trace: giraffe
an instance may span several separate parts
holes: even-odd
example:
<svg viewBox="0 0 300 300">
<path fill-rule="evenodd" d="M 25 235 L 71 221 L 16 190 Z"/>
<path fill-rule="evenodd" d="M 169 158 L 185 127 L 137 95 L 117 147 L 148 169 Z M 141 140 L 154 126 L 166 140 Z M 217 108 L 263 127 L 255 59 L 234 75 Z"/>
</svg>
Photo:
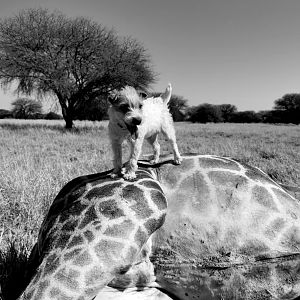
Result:
<svg viewBox="0 0 300 300">
<path fill-rule="evenodd" d="M 294 299 L 300 295 L 300 202 L 262 171 L 231 158 L 208 155 L 184 155 L 181 166 L 175 166 L 171 157 L 153 166 L 146 161 L 140 162 L 136 182 L 127 182 L 120 178 L 111 180 L 108 172 L 80 177 L 68 183 L 56 197 L 42 225 L 37 244 L 32 250 L 29 285 L 19 299 L 77 299 L 114 300 L 197 299 Z"/>
<path fill-rule="evenodd" d="M 70 299 L 93 299 L 101 289 L 117 276 L 128 271 L 135 261 L 142 255 L 147 256 L 146 248 L 140 255 L 140 249 L 147 241 L 150 235 L 163 224 L 166 213 L 167 201 L 157 181 L 153 180 L 153 176 L 150 171 L 138 171 L 139 180 L 132 182 L 127 182 L 122 179 L 115 180 L 106 172 L 78 178 L 68 183 L 59 193 L 55 199 L 41 227 L 37 243 L 30 254 L 27 276 L 33 277 L 20 299 L 34 299 L 38 300 L 51 299 L 65 300 Z"/>
</svg>

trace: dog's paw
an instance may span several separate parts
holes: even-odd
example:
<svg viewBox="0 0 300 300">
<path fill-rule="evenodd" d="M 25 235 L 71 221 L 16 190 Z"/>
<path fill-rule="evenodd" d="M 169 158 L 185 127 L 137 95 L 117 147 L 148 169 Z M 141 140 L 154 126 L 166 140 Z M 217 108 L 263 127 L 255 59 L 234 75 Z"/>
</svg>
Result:
<svg viewBox="0 0 300 300">
<path fill-rule="evenodd" d="M 159 160 L 159 158 L 155 159 L 150 160 L 150 164 L 157 164 Z"/>
<path fill-rule="evenodd" d="M 175 159 L 174 157 L 174 162 L 176 165 L 180 165 L 182 161 L 182 158 L 180 157 L 176 157 Z"/>
<path fill-rule="evenodd" d="M 128 172 L 124 174 L 123 177 L 124 179 L 129 180 L 133 180 L 137 177 L 136 176 L 135 172 Z"/>
<path fill-rule="evenodd" d="M 110 176 L 113 180 L 114 179 L 120 176 L 116 173 L 111 173 Z"/>
</svg>

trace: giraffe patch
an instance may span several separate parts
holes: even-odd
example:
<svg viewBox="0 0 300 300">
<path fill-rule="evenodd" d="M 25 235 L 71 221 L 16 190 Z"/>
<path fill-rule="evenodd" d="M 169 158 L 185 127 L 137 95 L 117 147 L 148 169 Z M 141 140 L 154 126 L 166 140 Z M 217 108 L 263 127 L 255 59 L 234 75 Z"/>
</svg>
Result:
<svg viewBox="0 0 300 300">
<path fill-rule="evenodd" d="M 115 182 L 117 183 L 107 184 L 103 186 L 97 187 L 92 188 L 85 196 L 88 200 L 91 200 L 95 198 L 101 198 L 110 197 L 114 195 L 115 195 L 116 191 L 115 190 L 123 185 L 119 182 Z"/>
<path fill-rule="evenodd" d="M 286 223 L 283 218 L 276 218 L 276 219 L 272 221 L 268 227 L 265 232 L 265 235 L 269 237 L 271 239 L 275 239 L 278 234 L 284 227 Z"/>
<path fill-rule="evenodd" d="M 64 259 L 67 261 L 72 259 L 82 251 L 82 250 L 77 248 L 77 249 L 72 250 L 64 254 Z"/>
<path fill-rule="evenodd" d="M 134 239 L 137 245 L 139 245 L 139 247 L 143 247 L 142 246 L 147 240 L 149 236 L 150 235 L 148 235 L 143 231 L 139 228 L 134 237 Z"/>
<path fill-rule="evenodd" d="M 57 288 L 52 288 L 49 293 L 50 299 L 68 300 L 73 300 L 73 297 L 69 296 L 68 296 L 60 290 Z"/>
<path fill-rule="evenodd" d="M 114 200 L 106 200 L 108 201 L 104 201 L 98 204 L 98 209 L 100 213 L 100 214 L 109 219 L 116 219 L 125 216 L 125 215 L 122 209 L 120 209 L 118 203 Z"/>
<path fill-rule="evenodd" d="M 62 226 L 61 230 L 64 231 L 71 232 L 75 231 L 75 229 L 78 223 L 78 220 L 77 219 L 73 219 L 73 220 L 68 221 Z"/>
<path fill-rule="evenodd" d="M 150 236 L 154 231 L 155 231 L 162 226 L 165 220 L 165 215 L 167 214 L 164 214 L 157 220 L 153 218 L 152 218 L 146 221 L 146 223 L 144 225 L 147 230 Z"/>
<path fill-rule="evenodd" d="M 84 217 L 80 223 L 78 227 L 79 229 L 83 229 L 84 228 L 94 220 L 97 220 L 98 218 L 98 216 L 95 210 L 95 208 L 96 207 L 92 206 L 84 213 Z"/>
<path fill-rule="evenodd" d="M 95 238 L 94 233 L 92 231 L 88 230 L 86 230 L 83 234 L 84 236 L 88 241 L 89 242 L 93 241 Z"/>
<path fill-rule="evenodd" d="M 94 248 L 96 254 L 102 262 L 108 265 L 114 264 L 116 262 L 114 261 L 119 261 L 123 258 L 120 256 L 121 252 L 124 247 L 124 244 L 120 242 L 108 240 L 101 240 Z"/>
<path fill-rule="evenodd" d="M 43 275 L 50 275 L 55 272 L 57 268 L 58 268 L 60 264 L 60 260 L 57 256 L 56 254 L 52 254 L 47 257 L 44 268 L 44 271 Z"/>
<path fill-rule="evenodd" d="M 129 236 L 133 230 L 135 226 L 131 220 L 126 220 L 120 224 L 116 224 L 107 228 L 103 234 L 108 236 L 124 238 L 124 239 L 129 238 Z"/>
<path fill-rule="evenodd" d="M 75 246 L 81 245 L 85 242 L 84 241 L 83 237 L 79 235 L 75 235 L 69 243 L 67 247 L 67 249 L 73 248 Z"/>
<path fill-rule="evenodd" d="M 156 182 L 152 180 L 142 180 L 144 181 L 140 181 L 139 184 L 139 185 L 144 186 L 148 188 L 149 188 L 160 191 L 162 194 L 163 192 L 163 191 L 160 185 Z"/>
<path fill-rule="evenodd" d="M 43 298 L 43 296 L 46 290 L 50 283 L 49 280 L 46 280 L 39 282 L 38 289 L 37 287 L 36 293 L 34 299 L 34 300 L 38 300 L 42 298 Z"/>
<path fill-rule="evenodd" d="M 132 184 L 130 184 L 123 188 L 121 195 L 121 197 L 129 203 L 129 205 L 130 209 L 134 211 L 138 219 L 144 219 L 150 217 L 153 213 L 148 204 L 148 202 L 144 193 L 141 189 L 136 186 Z"/>
<path fill-rule="evenodd" d="M 97 285 L 96 287 L 86 288 L 85 291 L 85 295 L 89 298 L 88 299 L 95 299 L 92 297 L 96 296 L 99 291 L 99 287 Z M 83 300 L 87 299 L 87 298 L 83 297 L 82 296 L 82 300 Z M 81 299 L 77 299 L 80 300 L 81 300 Z"/>
<path fill-rule="evenodd" d="M 251 199 L 252 201 L 256 202 L 265 207 L 271 210 L 279 212 L 278 211 L 278 209 L 273 199 L 273 198 L 266 188 L 261 186 L 256 185 L 252 188 Z"/>
<path fill-rule="evenodd" d="M 150 195 L 151 199 L 156 206 L 157 206 L 159 210 L 165 210 L 167 207 L 167 200 L 163 193 L 162 193 L 158 190 L 151 190 Z"/>
<path fill-rule="evenodd" d="M 90 286 L 97 285 L 105 276 L 105 274 L 103 270 L 100 266 L 96 266 L 91 269 L 91 270 L 86 273 L 85 278 L 85 284 L 86 286 Z"/>
<path fill-rule="evenodd" d="M 92 263 L 92 258 L 90 254 L 89 254 L 87 250 L 84 251 L 84 252 L 78 255 L 74 258 L 72 262 L 73 262 L 74 265 L 83 267 L 86 266 L 87 266 Z"/>
<path fill-rule="evenodd" d="M 60 223 L 64 223 L 65 221 L 69 220 L 70 216 L 75 216 L 73 217 L 79 216 L 82 212 L 82 211 L 86 209 L 87 205 L 83 204 L 80 202 L 75 202 L 77 203 L 72 203 L 74 204 L 70 207 L 66 208 L 62 211 L 60 215 L 59 220 Z"/>
<path fill-rule="evenodd" d="M 224 171 L 214 171 L 209 171 L 208 175 L 213 184 L 219 187 L 225 188 L 226 187 L 232 190 L 244 188 L 248 186 L 248 182 L 246 178 L 244 176 L 231 173 L 232 172 Z"/>
<path fill-rule="evenodd" d="M 71 290 L 75 290 L 75 291 L 79 288 L 78 277 L 80 276 L 80 272 L 72 269 L 67 269 L 65 268 L 60 270 L 55 274 L 54 278 L 58 280 L 60 284 L 62 284 L 66 287 Z"/>
<path fill-rule="evenodd" d="M 58 248 L 64 249 L 68 243 L 71 236 L 71 234 L 69 234 L 62 232 L 59 236 L 55 244 L 55 247 Z"/>
<path fill-rule="evenodd" d="M 287 230 L 283 235 L 281 240 L 281 244 L 285 246 L 289 251 L 294 251 L 299 252 L 300 248 L 300 232 L 299 227 L 293 226 Z"/>
</svg>

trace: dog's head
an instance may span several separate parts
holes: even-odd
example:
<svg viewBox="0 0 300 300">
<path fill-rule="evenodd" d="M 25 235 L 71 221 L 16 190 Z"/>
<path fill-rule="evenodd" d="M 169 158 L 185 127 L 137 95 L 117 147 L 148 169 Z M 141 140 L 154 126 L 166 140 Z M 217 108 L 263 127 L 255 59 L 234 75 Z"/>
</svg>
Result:
<svg viewBox="0 0 300 300">
<path fill-rule="evenodd" d="M 143 92 L 139 92 L 134 88 L 130 86 L 126 86 L 118 91 L 115 90 L 110 93 L 109 97 L 109 101 L 117 114 L 118 114 L 118 118 L 124 122 L 127 128 L 133 137 L 137 133 L 137 126 L 141 124 L 143 119 L 142 110 L 143 104 L 143 100 L 148 96 Z"/>
</svg>

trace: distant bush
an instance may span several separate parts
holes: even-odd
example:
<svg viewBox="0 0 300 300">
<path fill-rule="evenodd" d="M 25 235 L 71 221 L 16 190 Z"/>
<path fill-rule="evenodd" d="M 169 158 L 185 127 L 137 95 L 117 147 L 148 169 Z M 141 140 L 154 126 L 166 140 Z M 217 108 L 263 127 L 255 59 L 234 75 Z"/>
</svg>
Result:
<svg viewBox="0 0 300 300">
<path fill-rule="evenodd" d="M 0 109 L 0 119 L 11 118 L 13 117 L 13 115 L 11 111 L 3 109 Z"/>
<path fill-rule="evenodd" d="M 44 114 L 43 119 L 50 120 L 59 120 L 64 118 L 62 116 L 58 114 L 53 112 L 48 112 L 50 113 Z"/>
<path fill-rule="evenodd" d="M 213 105 L 205 103 L 189 109 L 187 113 L 188 122 L 189 121 L 190 121 L 194 123 L 200 123 L 215 122 L 213 123 L 221 122 L 223 121 L 222 114 L 220 107 L 216 105 Z"/>
<path fill-rule="evenodd" d="M 231 122 L 236 123 L 258 123 L 262 121 L 259 115 L 254 111 L 243 111 L 239 112 L 235 112 L 233 113 L 231 118 Z"/>
<path fill-rule="evenodd" d="M 270 110 L 268 111 L 261 111 L 257 113 L 260 116 L 261 122 L 266 123 L 291 123 L 290 121 L 289 114 L 288 112 L 281 110 Z"/>
</svg>

